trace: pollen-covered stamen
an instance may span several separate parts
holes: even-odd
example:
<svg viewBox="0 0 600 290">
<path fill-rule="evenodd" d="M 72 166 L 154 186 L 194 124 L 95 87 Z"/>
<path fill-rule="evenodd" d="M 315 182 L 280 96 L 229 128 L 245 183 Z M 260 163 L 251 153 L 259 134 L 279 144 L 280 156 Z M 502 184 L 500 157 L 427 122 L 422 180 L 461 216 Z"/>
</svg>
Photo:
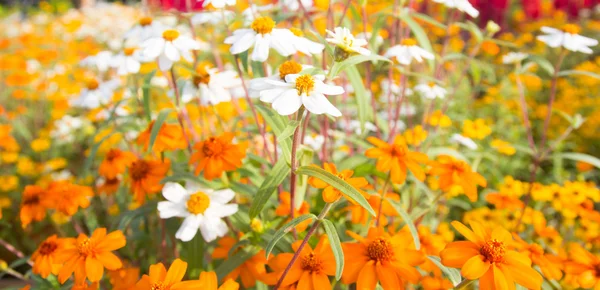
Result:
<svg viewBox="0 0 600 290">
<path fill-rule="evenodd" d="M 506 251 L 506 247 L 504 243 L 495 239 L 491 239 L 486 242 L 480 249 L 480 254 L 484 256 L 487 261 L 491 263 L 500 263 L 504 262 Z"/>
<path fill-rule="evenodd" d="M 204 144 L 203 148 L 202 149 L 203 153 L 208 157 L 210 157 L 218 155 L 222 153 L 223 151 L 223 144 L 213 137 L 210 137 Z"/>
<path fill-rule="evenodd" d="M 169 29 L 167 30 L 165 30 L 162 35 L 163 38 L 168 41 L 172 41 L 178 38 L 180 34 L 177 30 Z"/>
<path fill-rule="evenodd" d="M 391 151 L 391 155 L 395 157 L 402 157 L 407 154 L 407 149 L 405 146 L 397 145 L 393 145 Z"/>
<path fill-rule="evenodd" d="M 139 160 L 134 162 L 131 166 L 130 171 L 131 178 L 134 180 L 140 180 L 146 177 L 150 170 L 150 166 L 146 161 L 142 160 Z"/>
<path fill-rule="evenodd" d="M 386 239 L 382 237 L 378 237 L 367 246 L 367 254 L 371 260 L 384 261 L 388 261 L 392 260 L 394 256 L 394 252 L 391 243 Z"/>
<path fill-rule="evenodd" d="M 290 74 L 297 74 L 302 71 L 302 65 L 294 61 L 290 60 L 283 63 L 279 68 L 279 73 L 280 79 L 284 80 L 287 75 Z"/>
<path fill-rule="evenodd" d="M 164 284 L 161 282 L 157 282 L 151 285 L 151 290 L 168 290 L 170 288 L 169 286 Z"/>
<path fill-rule="evenodd" d="M 189 200 L 186 202 L 186 206 L 188 211 L 193 214 L 203 214 L 209 206 L 210 204 L 210 198 L 203 192 L 200 192 L 200 191 L 190 196 Z"/>
<path fill-rule="evenodd" d="M 411 38 L 406 38 L 401 41 L 401 45 L 408 46 L 413 46 L 417 45 L 417 41 L 415 39 Z"/>
<path fill-rule="evenodd" d="M 303 270 L 318 273 L 323 270 L 323 263 L 321 259 L 313 252 L 310 253 L 305 255 L 304 256 L 301 261 L 301 265 Z"/>
<path fill-rule="evenodd" d="M 86 81 L 86 86 L 88 90 L 96 90 L 99 86 L 99 82 L 95 79 L 91 78 Z"/>
<path fill-rule="evenodd" d="M 453 170 L 459 172 L 466 172 L 469 165 L 462 161 L 456 161 L 451 164 Z"/>
<path fill-rule="evenodd" d="M 562 28 L 563 31 L 567 33 L 574 34 L 580 34 L 578 33 L 582 30 L 581 29 L 578 25 L 574 24 L 565 24 Z"/>
<path fill-rule="evenodd" d="M 55 251 L 58 247 L 57 243 L 53 241 L 46 241 L 42 243 L 39 249 L 39 253 L 42 255 L 48 255 L 54 253 Z"/>
<path fill-rule="evenodd" d="M 436 83 L 434 82 L 430 82 L 429 81 L 428 86 L 432 88 L 436 86 Z"/>
<path fill-rule="evenodd" d="M 152 24 L 153 20 L 151 17 L 143 17 L 139 20 L 139 24 L 142 26 L 147 26 Z"/>
<path fill-rule="evenodd" d="M 94 254 L 94 246 L 92 241 L 90 238 L 86 238 L 81 242 L 77 244 L 77 249 L 80 255 L 85 256 L 93 256 Z"/>
<path fill-rule="evenodd" d="M 133 54 L 136 50 L 136 48 L 128 47 L 123 50 L 124 55 L 129 56 L 133 55 Z"/>
<path fill-rule="evenodd" d="M 251 27 L 256 33 L 263 34 L 267 34 L 271 33 L 271 32 L 275 26 L 276 23 L 271 18 L 267 17 L 258 17 L 252 22 Z"/>
<path fill-rule="evenodd" d="M 121 152 L 119 150 L 115 149 L 110 149 L 106 156 L 106 160 L 109 161 L 111 161 L 119 157 Z"/>
<path fill-rule="evenodd" d="M 305 74 L 306 75 L 299 76 L 296 80 L 295 87 L 299 95 L 306 95 L 306 96 L 310 95 L 310 94 L 314 88 L 315 83 L 313 78 L 311 75 Z"/>
</svg>

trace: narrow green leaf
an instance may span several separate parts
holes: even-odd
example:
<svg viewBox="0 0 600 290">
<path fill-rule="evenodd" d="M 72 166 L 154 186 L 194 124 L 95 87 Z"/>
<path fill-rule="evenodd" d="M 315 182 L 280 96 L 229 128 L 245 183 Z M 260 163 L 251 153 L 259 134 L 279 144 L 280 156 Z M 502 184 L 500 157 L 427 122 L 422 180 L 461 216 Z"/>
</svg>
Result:
<svg viewBox="0 0 600 290">
<path fill-rule="evenodd" d="M 330 245 L 333 252 L 336 263 L 336 280 L 340 280 L 341 276 L 343 272 L 344 264 L 344 255 L 338 234 L 336 229 L 334 225 L 331 221 L 325 219 L 321 221 L 323 225 L 329 240 Z"/>
<path fill-rule="evenodd" d="M 554 73 L 554 66 L 546 59 L 540 56 L 534 55 L 533 56 L 529 56 L 528 59 L 536 63 L 537 64 L 544 70 L 549 74 L 547 75 L 553 75 Z"/>
<path fill-rule="evenodd" d="M 390 199 L 386 199 L 393 207 L 396 211 L 403 219 L 408 226 L 412 236 L 415 244 L 415 247 L 418 251 L 420 248 L 420 241 L 417 229 L 416 228 L 414 223 L 407 212 L 404 209 L 399 202 Z"/>
<path fill-rule="evenodd" d="M 250 218 L 254 218 L 260 213 L 269 199 L 276 190 L 277 188 L 284 180 L 287 177 L 291 170 L 287 163 L 284 159 L 279 159 L 278 161 L 267 175 L 257 192 L 254 198 L 249 212 Z"/>
<path fill-rule="evenodd" d="M 346 68 L 345 72 L 348 79 L 354 90 L 359 120 L 363 131 L 365 127 L 366 122 L 372 121 L 372 113 L 370 105 L 370 98 L 373 96 L 370 96 L 364 86 L 362 78 L 357 68 L 352 66 Z"/>
<path fill-rule="evenodd" d="M 156 69 L 151 72 L 144 78 L 144 82 L 142 86 L 142 92 L 144 111 L 147 120 L 150 121 L 151 119 L 151 109 L 150 100 L 151 96 L 150 92 L 151 86 L 151 80 L 154 76 L 156 73 Z"/>
<path fill-rule="evenodd" d="M 440 258 L 436 256 L 427 256 L 427 258 L 433 262 L 440 270 L 446 274 L 454 286 L 458 285 L 462 280 L 461 277 L 460 271 L 456 269 L 447 267 L 442 264 Z"/>
<path fill-rule="evenodd" d="M 295 227 L 299 224 L 307 220 L 315 220 L 318 218 L 313 214 L 307 214 L 300 216 L 293 219 L 282 227 L 276 231 L 266 248 L 266 257 L 268 258 L 273 249 L 277 243 L 285 234 L 289 232 Z"/>
<path fill-rule="evenodd" d="M 584 76 L 600 79 L 600 74 L 595 73 L 587 71 L 575 70 L 563 70 L 565 71 L 561 71 L 556 75 L 561 76 Z"/>
<path fill-rule="evenodd" d="M 255 255 L 259 252 L 259 248 L 248 246 L 250 247 L 245 247 L 241 249 L 235 254 L 233 256 L 229 256 L 227 260 L 223 261 L 215 270 L 219 281 L 221 280 L 230 273 Z"/>
<path fill-rule="evenodd" d="M 442 29 L 447 29 L 447 25 L 443 24 L 431 17 L 425 14 L 420 13 L 416 12 L 412 12 L 411 15 L 411 16 L 415 18 L 423 21 Z"/>
<path fill-rule="evenodd" d="M 576 153 L 570 152 L 572 153 L 565 153 L 561 154 L 561 157 L 567 159 L 578 161 L 590 164 L 596 167 L 596 168 L 600 168 L 600 159 L 590 155 L 582 153 Z"/>
<path fill-rule="evenodd" d="M 258 105 L 254 107 L 259 111 L 265 121 L 272 129 L 276 136 L 279 136 L 284 131 L 286 126 L 288 122 L 287 118 L 280 115 L 275 111 L 269 107 L 262 105 Z M 277 140 L 277 144 L 279 145 L 282 150 L 283 156 L 287 163 L 291 162 L 291 140 L 286 139 L 284 140 Z"/>
<path fill-rule="evenodd" d="M 282 132 L 278 135 L 277 134 L 277 139 L 280 140 L 284 140 L 290 138 L 294 133 L 297 127 L 299 126 L 300 122 L 295 120 L 291 120 L 286 126 Z"/>
<path fill-rule="evenodd" d="M 168 108 L 160 111 L 154 123 L 150 134 L 150 138 L 148 148 L 149 151 L 152 151 L 153 146 L 159 132 L 168 115 L 168 114 L 173 110 Z"/>
<path fill-rule="evenodd" d="M 363 196 L 360 192 L 351 185 L 337 176 L 321 168 L 314 166 L 302 166 L 297 169 L 296 173 L 299 174 L 311 176 L 322 180 L 328 184 L 339 190 L 346 195 L 352 199 L 358 204 L 369 212 L 371 215 L 376 216 L 375 212 L 371 206 Z"/>
<path fill-rule="evenodd" d="M 333 77 L 338 76 L 339 72 L 343 71 L 348 67 L 353 66 L 366 61 L 371 61 L 375 63 L 378 61 L 391 62 L 388 58 L 383 57 L 376 54 L 371 54 L 367 56 L 361 54 L 352 56 L 341 62 L 337 62 L 333 65 L 331 75 Z"/>
</svg>

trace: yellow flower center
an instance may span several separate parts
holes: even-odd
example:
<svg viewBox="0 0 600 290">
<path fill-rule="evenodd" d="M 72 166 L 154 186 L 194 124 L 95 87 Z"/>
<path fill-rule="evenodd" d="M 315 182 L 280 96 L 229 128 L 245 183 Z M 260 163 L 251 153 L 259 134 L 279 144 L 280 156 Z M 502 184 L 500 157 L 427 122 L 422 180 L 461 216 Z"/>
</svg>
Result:
<svg viewBox="0 0 600 290">
<path fill-rule="evenodd" d="M 131 177 L 134 181 L 138 181 L 145 178 L 149 172 L 150 170 L 150 166 L 146 161 L 142 160 L 138 160 L 131 164 L 130 173 Z"/>
<path fill-rule="evenodd" d="M 180 34 L 177 30 L 169 29 L 167 30 L 165 30 L 162 35 L 164 39 L 168 41 L 172 41 L 178 38 Z"/>
<path fill-rule="evenodd" d="M 304 256 L 301 261 L 301 265 L 302 269 L 306 271 L 320 273 L 323 269 L 323 265 L 322 260 L 318 258 L 315 254 L 315 253 L 311 252 L 311 253 L 304 255 Z"/>
<path fill-rule="evenodd" d="M 302 31 L 299 29 L 295 28 L 291 28 L 289 29 L 295 36 L 302 37 L 304 35 Z"/>
<path fill-rule="evenodd" d="M 394 252 L 391 243 L 384 238 L 380 237 L 370 243 L 367 247 L 367 254 L 371 260 L 384 261 L 388 261 L 392 260 L 394 256 Z"/>
<path fill-rule="evenodd" d="M 88 90 L 94 90 L 98 88 L 99 86 L 99 82 L 95 79 L 90 79 L 86 81 L 86 86 Z"/>
<path fill-rule="evenodd" d="M 436 83 L 434 82 L 429 82 L 428 85 L 432 88 L 436 86 Z"/>
<path fill-rule="evenodd" d="M 210 198 L 204 193 L 199 191 L 192 195 L 190 197 L 186 204 L 188 211 L 193 214 L 203 214 L 209 206 L 210 204 Z"/>
<path fill-rule="evenodd" d="M 53 253 L 58 247 L 58 245 L 53 241 L 46 241 L 42 243 L 39 249 L 39 254 L 44 255 L 49 255 Z"/>
<path fill-rule="evenodd" d="M 208 157 L 210 157 L 218 155 L 223 152 L 223 144 L 215 138 L 214 137 L 210 137 L 204 144 L 203 148 L 202 149 L 203 153 Z"/>
<path fill-rule="evenodd" d="M 315 83 L 311 75 L 305 74 L 306 75 L 299 76 L 296 80 L 295 87 L 299 95 L 309 95 L 312 91 L 314 89 L 314 85 Z"/>
<path fill-rule="evenodd" d="M 169 285 L 162 284 L 164 283 L 162 282 L 157 282 L 153 284 L 152 283 L 151 290 L 166 290 L 170 289 Z"/>
<path fill-rule="evenodd" d="M 125 48 L 123 52 L 125 54 L 123 55 L 129 56 L 133 55 L 134 51 L 135 53 L 136 48 L 128 47 L 129 48 Z"/>
<path fill-rule="evenodd" d="M 562 28 L 563 31 L 567 33 L 574 34 L 578 34 L 581 30 L 581 29 L 578 25 L 574 24 L 565 24 Z"/>
<path fill-rule="evenodd" d="M 267 17 L 258 17 L 252 22 L 251 27 L 256 33 L 262 34 L 266 34 L 270 33 L 273 29 L 276 23 L 271 18 Z"/>
<path fill-rule="evenodd" d="M 77 245 L 77 249 L 80 255 L 85 256 L 89 256 L 93 254 L 94 250 L 93 244 L 90 238 L 87 238 L 85 239 Z"/>
<path fill-rule="evenodd" d="M 486 259 L 489 263 L 502 263 L 504 260 L 506 252 L 506 247 L 503 242 L 494 239 L 489 240 L 481 247 L 480 252 Z"/>
<path fill-rule="evenodd" d="M 401 44 L 405 46 L 413 46 L 417 45 L 417 41 L 415 39 L 411 38 L 406 38 L 402 40 Z"/>
<path fill-rule="evenodd" d="M 279 75 L 282 80 L 284 80 L 287 75 L 290 74 L 295 74 L 299 73 L 302 69 L 301 65 L 294 61 L 290 60 L 283 63 L 279 68 Z"/>
<path fill-rule="evenodd" d="M 139 24 L 142 26 L 147 26 L 152 24 L 153 20 L 151 17 L 143 17 L 139 20 Z"/>
</svg>

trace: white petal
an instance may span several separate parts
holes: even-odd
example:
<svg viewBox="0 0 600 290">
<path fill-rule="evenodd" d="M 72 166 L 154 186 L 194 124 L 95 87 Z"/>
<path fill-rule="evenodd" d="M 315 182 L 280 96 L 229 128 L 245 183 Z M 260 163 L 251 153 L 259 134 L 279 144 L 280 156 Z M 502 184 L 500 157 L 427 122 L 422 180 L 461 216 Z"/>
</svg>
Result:
<svg viewBox="0 0 600 290">
<path fill-rule="evenodd" d="M 181 240 L 185 242 L 192 240 L 198 231 L 199 227 L 201 226 L 200 219 L 198 219 L 196 215 L 191 215 L 187 217 L 186 217 L 178 230 L 175 235 L 176 238 Z"/>
<path fill-rule="evenodd" d="M 170 60 L 174 62 L 176 62 L 180 60 L 180 54 L 176 47 L 174 46 L 172 42 L 166 42 L 165 45 L 165 56 Z"/>
<path fill-rule="evenodd" d="M 233 215 L 233 214 L 237 213 L 238 209 L 238 205 L 236 204 L 227 204 L 211 203 L 211 204 L 205 213 L 205 216 L 216 217 L 221 218 Z"/>
<path fill-rule="evenodd" d="M 210 196 L 211 202 L 214 201 L 219 203 L 224 204 L 230 201 L 235 197 L 235 193 L 233 190 L 229 189 L 222 189 L 224 190 L 219 190 L 212 192 L 208 194 Z"/>
<path fill-rule="evenodd" d="M 255 37 L 258 35 L 252 30 L 250 30 L 237 39 L 233 44 L 230 49 L 231 54 L 238 54 L 248 50 L 255 42 Z"/>
<path fill-rule="evenodd" d="M 327 98 L 322 94 L 314 93 L 309 96 L 302 96 L 302 102 L 307 109 L 310 113 L 319 114 L 326 113 L 332 116 L 337 117 L 341 116 L 341 112 L 331 104 Z"/>
<path fill-rule="evenodd" d="M 296 89 L 289 89 L 284 92 L 274 101 L 272 106 L 274 110 L 275 110 L 281 115 L 287 116 L 292 114 L 296 112 L 302 105 L 302 100 L 300 96 L 298 96 Z"/>
<path fill-rule="evenodd" d="M 165 40 L 162 38 L 153 38 L 146 40 L 142 45 L 143 49 L 142 54 L 145 58 L 146 57 L 153 59 L 157 57 L 163 52 L 165 44 Z"/>
<path fill-rule="evenodd" d="M 331 85 L 326 84 L 317 82 L 315 85 L 315 91 L 326 95 L 337 95 L 345 93 L 343 87 L 339 86 Z"/>
<path fill-rule="evenodd" d="M 252 60 L 262 62 L 266 61 L 269 55 L 269 51 L 271 42 L 271 35 L 269 34 L 264 35 L 258 34 L 256 36 L 253 51 L 251 57 Z"/>
<path fill-rule="evenodd" d="M 162 190 L 162 193 L 165 198 L 170 201 L 175 203 L 179 203 L 184 201 L 188 198 L 189 194 L 188 193 L 184 187 L 178 183 L 172 182 L 166 182 Z"/>
<path fill-rule="evenodd" d="M 167 219 L 173 217 L 185 217 L 189 215 L 189 213 L 183 203 L 180 204 L 168 201 L 160 201 L 162 202 L 158 202 L 157 207 L 159 214 L 160 218 L 165 219 Z"/>
<path fill-rule="evenodd" d="M 158 59 L 158 62 L 160 70 L 165 71 L 170 70 L 173 64 L 173 63 L 165 54 L 161 54 Z"/>
</svg>

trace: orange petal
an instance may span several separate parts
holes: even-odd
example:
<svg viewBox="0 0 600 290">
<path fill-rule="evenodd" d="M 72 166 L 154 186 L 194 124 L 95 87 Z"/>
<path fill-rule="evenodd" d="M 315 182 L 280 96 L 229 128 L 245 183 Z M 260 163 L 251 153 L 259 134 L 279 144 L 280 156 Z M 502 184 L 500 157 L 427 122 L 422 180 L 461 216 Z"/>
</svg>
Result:
<svg viewBox="0 0 600 290">
<path fill-rule="evenodd" d="M 96 282 L 101 280 L 103 275 L 104 268 L 101 262 L 98 260 L 94 258 L 88 257 L 85 262 L 85 270 L 87 278 L 92 282 Z"/>
<path fill-rule="evenodd" d="M 206 272 L 202 271 L 200 275 L 199 280 L 202 287 L 202 289 L 211 290 L 215 290 L 218 288 L 218 284 L 217 277 L 215 272 Z"/>
<path fill-rule="evenodd" d="M 472 231 L 462 223 L 457 221 L 455 221 L 451 222 L 451 224 L 455 229 L 467 239 L 470 241 L 479 245 L 483 243 L 483 242 L 480 237 L 479 237 Z"/>
<path fill-rule="evenodd" d="M 361 270 L 358 276 L 358 279 L 356 283 L 357 289 L 375 289 L 377 282 L 377 276 L 374 261 L 368 261 Z"/>
<path fill-rule="evenodd" d="M 187 267 L 187 263 L 183 261 L 180 259 L 176 259 L 171 265 L 166 275 L 164 280 L 165 284 L 171 285 L 181 281 L 183 278 L 185 274 Z"/>
<path fill-rule="evenodd" d="M 461 270 L 461 274 L 467 279 L 472 280 L 478 279 L 486 273 L 489 269 L 490 263 L 485 260 L 484 256 L 478 255 L 469 259 L 463 266 Z"/>
<path fill-rule="evenodd" d="M 502 266 L 502 270 L 508 273 L 515 282 L 529 289 L 540 289 L 542 284 L 543 280 L 542 276 L 536 271 L 529 266 L 509 259 L 506 261 L 509 262 L 506 266 Z"/>
<path fill-rule="evenodd" d="M 396 273 L 393 269 L 394 268 L 384 266 L 380 263 L 377 263 L 376 266 L 377 277 L 379 278 L 381 285 L 384 289 L 399 289 L 401 288 L 400 281 L 397 274 Z"/>
</svg>

